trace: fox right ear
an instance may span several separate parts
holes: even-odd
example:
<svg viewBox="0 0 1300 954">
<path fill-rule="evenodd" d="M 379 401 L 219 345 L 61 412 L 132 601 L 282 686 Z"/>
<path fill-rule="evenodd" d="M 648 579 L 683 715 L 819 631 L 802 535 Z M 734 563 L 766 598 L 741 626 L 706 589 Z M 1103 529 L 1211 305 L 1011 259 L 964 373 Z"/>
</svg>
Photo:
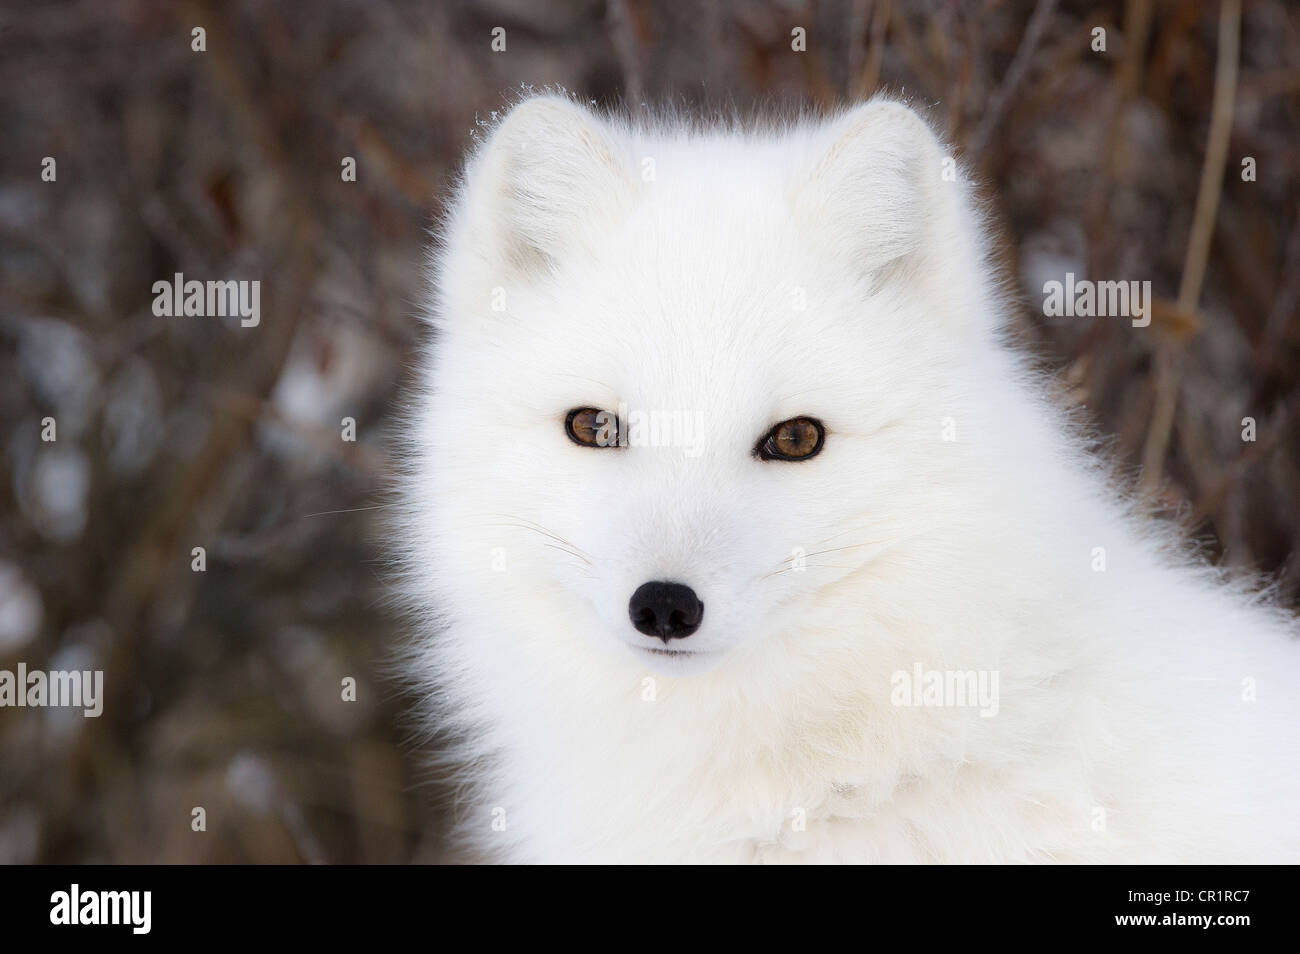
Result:
<svg viewBox="0 0 1300 954">
<path fill-rule="evenodd" d="M 797 207 L 818 229 L 833 236 L 834 245 L 865 270 L 872 270 L 920 250 L 936 253 L 946 245 L 960 202 L 956 191 L 941 181 L 943 157 L 939 142 L 925 121 L 908 107 L 887 99 L 875 99 L 848 111 L 826 127 L 815 143 L 811 160 L 797 184 Z M 951 260 L 951 255 L 938 254 L 939 261 Z"/>
<path fill-rule="evenodd" d="M 548 94 L 527 99 L 512 108 L 480 149 L 467 172 L 467 215 L 471 241 L 486 260 L 519 272 L 533 272 L 548 267 L 555 257 L 585 240 L 592 230 L 582 227 L 589 221 L 615 221 L 629 210 L 635 189 L 631 163 L 622 155 L 605 122 L 563 96 Z"/>
</svg>

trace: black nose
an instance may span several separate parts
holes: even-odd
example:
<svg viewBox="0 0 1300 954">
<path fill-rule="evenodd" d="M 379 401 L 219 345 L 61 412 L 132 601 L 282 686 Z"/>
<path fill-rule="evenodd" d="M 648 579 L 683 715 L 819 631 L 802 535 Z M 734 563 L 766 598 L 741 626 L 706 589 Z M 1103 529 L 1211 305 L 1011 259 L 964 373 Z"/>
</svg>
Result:
<svg viewBox="0 0 1300 954">
<path fill-rule="evenodd" d="M 705 607 L 690 587 L 677 583 L 655 581 L 643 584 L 634 593 L 629 604 L 629 614 L 635 628 L 641 633 L 661 639 L 665 643 L 672 639 L 689 637 L 699 627 Z"/>
</svg>

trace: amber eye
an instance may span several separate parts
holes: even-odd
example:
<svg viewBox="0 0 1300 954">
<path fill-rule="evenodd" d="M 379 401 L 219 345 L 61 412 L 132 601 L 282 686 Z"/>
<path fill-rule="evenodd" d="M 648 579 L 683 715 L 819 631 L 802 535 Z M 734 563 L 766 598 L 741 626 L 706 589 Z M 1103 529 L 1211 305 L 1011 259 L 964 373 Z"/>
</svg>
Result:
<svg viewBox="0 0 1300 954">
<path fill-rule="evenodd" d="M 825 437 L 824 427 L 818 420 L 808 417 L 796 417 L 777 424 L 758 442 L 755 451 L 761 459 L 794 461 L 808 459 L 818 454 L 822 448 Z"/>
<path fill-rule="evenodd" d="M 589 407 L 571 409 L 567 415 L 565 423 L 566 433 L 571 440 L 579 445 L 591 447 L 619 447 L 619 422 L 617 414 Z"/>
</svg>

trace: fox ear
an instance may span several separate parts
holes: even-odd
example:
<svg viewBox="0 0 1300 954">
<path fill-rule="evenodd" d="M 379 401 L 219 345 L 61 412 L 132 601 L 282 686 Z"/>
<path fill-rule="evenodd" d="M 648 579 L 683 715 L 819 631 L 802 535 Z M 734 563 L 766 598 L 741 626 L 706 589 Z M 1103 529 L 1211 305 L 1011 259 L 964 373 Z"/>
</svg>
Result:
<svg viewBox="0 0 1300 954">
<path fill-rule="evenodd" d="M 609 222 L 627 213 L 636 188 L 629 163 L 603 121 L 563 96 L 549 94 L 526 99 L 511 109 L 478 152 L 468 171 L 467 210 L 472 241 L 489 261 L 525 272 L 545 268 L 554 257 L 585 239 L 591 231 L 582 227 L 588 220 Z"/>
<path fill-rule="evenodd" d="M 873 100 L 849 111 L 830 124 L 814 142 L 812 157 L 797 185 L 796 212 L 818 230 L 827 231 L 833 243 L 863 269 L 870 272 L 893 261 L 923 251 L 939 251 L 934 242 L 948 231 L 961 205 L 954 181 L 944 181 L 945 159 L 939 141 L 924 120 L 905 105 L 886 100 Z"/>
</svg>

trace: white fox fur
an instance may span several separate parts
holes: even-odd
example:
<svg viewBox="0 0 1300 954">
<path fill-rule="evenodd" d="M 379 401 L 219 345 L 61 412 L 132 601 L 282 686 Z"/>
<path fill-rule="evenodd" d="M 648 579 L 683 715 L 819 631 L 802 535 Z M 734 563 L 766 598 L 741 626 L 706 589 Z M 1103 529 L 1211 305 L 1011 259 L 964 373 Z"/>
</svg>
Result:
<svg viewBox="0 0 1300 954">
<path fill-rule="evenodd" d="M 1190 862 L 1300 860 L 1300 650 L 1292 617 L 1184 553 L 1174 534 L 1135 512 L 1001 332 L 1004 313 L 974 201 L 927 124 L 903 104 L 877 99 L 833 117 L 755 130 L 604 119 L 556 94 L 528 97 L 497 123 L 470 161 L 435 257 L 431 353 L 417 403 L 402 519 L 405 587 L 423 615 L 412 664 L 463 769 L 458 828 L 481 857 L 520 861 L 779 862 Z M 570 408 L 622 406 L 696 421 L 692 446 L 580 447 L 564 434 Z M 653 656 L 627 616 L 632 591 L 652 579 L 689 584 L 706 606 L 700 629 L 680 644 L 698 657 Z M 998 710 L 895 704 L 898 675 L 924 670 L 997 673 Z M 825 423 L 825 448 L 808 461 L 760 461 L 751 451 L 773 424 L 805 414 Z"/>
</svg>

